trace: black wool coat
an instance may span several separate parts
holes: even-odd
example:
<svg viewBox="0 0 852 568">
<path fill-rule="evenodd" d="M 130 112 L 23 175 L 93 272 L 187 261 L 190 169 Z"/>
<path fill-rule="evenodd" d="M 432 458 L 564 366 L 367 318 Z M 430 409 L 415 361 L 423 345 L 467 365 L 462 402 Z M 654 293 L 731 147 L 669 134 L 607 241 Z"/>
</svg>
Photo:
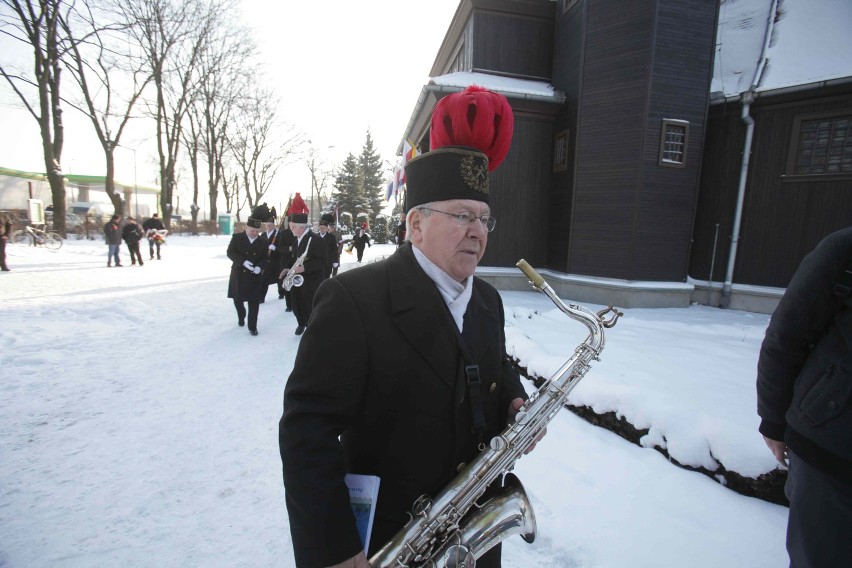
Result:
<svg viewBox="0 0 852 568">
<path fill-rule="evenodd" d="M 263 303 L 267 289 L 264 283 L 262 274 L 255 274 L 243 265 L 246 260 L 263 269 L 267 263 L 268 241 L 262 232 L 252 244 L 245 232 L 233 234 L 227 250 L 227 255 L 232 261 L 227 297 L 243 302 L 256 302 Z"/>
<path fill-rule="evenodd" d="M 304 233 L 300 243 L 294 247 L 294 263 L 307 249 L 307 254 L 303 263 L 304 272 L 302 274 L 304 280 L 302 285 L 291 289 L 291 301 L 295 303 L 293 308 L 299 325 L 307 325 L 311 315 L 314 297 L 320 284 L 328 277 L 327 266 L 327 249 L 318 235 L 309 230 Z"/>
<path fill-rule="evenodd" d="M 409 243 L 385 260 L 343 273 L 322 283 L 317 293 L 310 325 L 301 340 L 294 367 L 285 388 L 283 415 L 278 429 L 288 510 L 297 566 L 306 567 L 333 565 L 355 555 L 361 546 L 349 506 L 344 473 L 372 474 L 382 478 L 369 554 L 373 554 L 402 527 L 415 500 L 422 494 L 435 495 L 455 476 L 459 467 L 478 455 L 479 437 L 474 434 L 460 351 L 449 312 L 436 286 L 418 264 Z M 517 375 L 506 360 L 503 306 L 496 289 L 475 277 L 473 293 L 465 315 L 464 336 L 482 375 L 481 395 L 487 423 L 486 442 L 506 426 L 510 400 L 527 397 Z"/>
</svg>

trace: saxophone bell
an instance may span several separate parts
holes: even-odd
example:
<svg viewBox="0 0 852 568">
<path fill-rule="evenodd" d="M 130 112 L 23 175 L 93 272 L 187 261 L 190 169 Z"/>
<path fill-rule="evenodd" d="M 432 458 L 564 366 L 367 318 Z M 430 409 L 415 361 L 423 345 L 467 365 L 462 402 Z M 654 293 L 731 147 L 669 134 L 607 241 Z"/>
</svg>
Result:
<svg viewBox="0 0 852 568">
<path fill-rule="evenodd" d="M 301 274 L 297 274 L 289 279 L 285 277 L 282 286 L 285 290 L 290 291 L 294 287 L 300 287 L 304 282 L 304 278 Z"/>
</svg>

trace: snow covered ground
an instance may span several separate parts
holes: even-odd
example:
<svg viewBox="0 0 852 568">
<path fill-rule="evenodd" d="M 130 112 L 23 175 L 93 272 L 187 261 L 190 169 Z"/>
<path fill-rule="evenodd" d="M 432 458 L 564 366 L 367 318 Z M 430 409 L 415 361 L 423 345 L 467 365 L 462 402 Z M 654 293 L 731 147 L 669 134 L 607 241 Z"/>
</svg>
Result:
<svg viewBox="0 0 852 568">
<path fill-rule="evenodd" d="M 277 443 L 282 394 L 298 343 L 294 318 L 273 293 L 261 308 L 257 338 L 238 326 L 226 289 L 230 263 L 225 255 L 228 237 L 169 237 L 161 260 L 146 261 L 145 267 L 131 267 L 122 248 L 123 268 L 106 268 L 106 247 L 102 241 L 68 241 L 59 252 L 8 245 L 9 272 L 0 274 L 0 371 L 0 567 L 292 567 L 293 561 Z M 754 376 L 757 353 L 768 316 L 694 306 L 686 309 L 630 309 L 609 333 L 602 357 L 572 394 L 571 401 L 602 412 L 615 411 L 637 427 L 650 429 L 640 448 L 563 410 L 551 424 L 547 437 L 516 466 L 537 514 L 538 537 L 531 545 L 514 536 L 504 546 L 505 567 L 647 568 L 774 568 L 788 565 L 784 548 L 786 508 L 736 494 L 703 475 L 675 467 L 650 445 L 662 445 L 681 463 L 712 468 L 717 464 L 752 477 L 775 468 L 756 428 Z M 536 375 L 549 376 L 584 338 L 586 328 L 562 315 L 544 295 L 532 292 L 505 292 L 508 350 Z M 392 244 L 367 248 L 365 261 L 392 253 Z M 356 266 L 354 256 L 344 255 L 344 270 Z"/>
</svg>

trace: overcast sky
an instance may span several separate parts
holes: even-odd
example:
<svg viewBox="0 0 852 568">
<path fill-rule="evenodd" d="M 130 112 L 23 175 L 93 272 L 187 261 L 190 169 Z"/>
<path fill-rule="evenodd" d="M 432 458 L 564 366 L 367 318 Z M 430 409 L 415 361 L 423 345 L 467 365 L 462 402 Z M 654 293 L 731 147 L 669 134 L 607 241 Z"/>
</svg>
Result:
<svg viewBox="0 0 852 568">
<path fill-rule="evenodd" d="M 297 125 L 331 164 L 339 164 L 349 152 L 357 154 L 363 144 L 368 127 L 371 131 L 377 148 L 385 160 L 392 160 L 438 50 L 460 0 L 433 0 L 426 4 L 386 0 L 307 2 L 273 4 L 260 0 L 241 0 L 246 23 L 257 31 L 256 38 L 266 70 L 266 78 L 282 99 L 281 117 Z M 35 120 L 22 109 L 7 84 L 0 84 L 0 121 L 5 135 L 0 138 L 0 166 L 27 171 L 44 171 L 41 144 Z M 69 108 L 65 117 L 67 131 L 62 163 L 65 171 L 72 174 L 104 175 L 105 167 L 90 124 Z M 310 192 L 310 176 L 303 162 L 286 169 L 274 182 L 270 204 L 283 200 L 294 191 Z M 154 185 L 157 172 L 153 142 L 127 138 L 122 141 L 127 146 L 137 146 L 136 161 L 139 185 Z M 118 150 L 116 155 L 117 179 L 134 183 L 134 152 Z M 188 197 L 191 190 L 188 179 L 178 191 Z M 0 50 L 7 51 L 10 40 L 0 37 Z"/>
</svg>

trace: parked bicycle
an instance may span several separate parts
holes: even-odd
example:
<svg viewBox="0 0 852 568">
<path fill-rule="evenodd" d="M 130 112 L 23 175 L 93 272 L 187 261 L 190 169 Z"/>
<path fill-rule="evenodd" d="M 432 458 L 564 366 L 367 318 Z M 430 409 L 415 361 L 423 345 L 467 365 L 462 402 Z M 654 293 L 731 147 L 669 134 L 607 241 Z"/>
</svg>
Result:
<svg viewBox="0 0 852 568">
<path fill-rule="evenodd" d="M 28 225 L 22 229 L 14 231 L 11 236 L 11 243 L 16 244 L 23 244 L 27 243 L 33 246 L 44 246 L 51 250 L 58 250 L 63 245 L 63 240 L 60 234 L 52 231 L 47 231 Z"/>
</svg>

